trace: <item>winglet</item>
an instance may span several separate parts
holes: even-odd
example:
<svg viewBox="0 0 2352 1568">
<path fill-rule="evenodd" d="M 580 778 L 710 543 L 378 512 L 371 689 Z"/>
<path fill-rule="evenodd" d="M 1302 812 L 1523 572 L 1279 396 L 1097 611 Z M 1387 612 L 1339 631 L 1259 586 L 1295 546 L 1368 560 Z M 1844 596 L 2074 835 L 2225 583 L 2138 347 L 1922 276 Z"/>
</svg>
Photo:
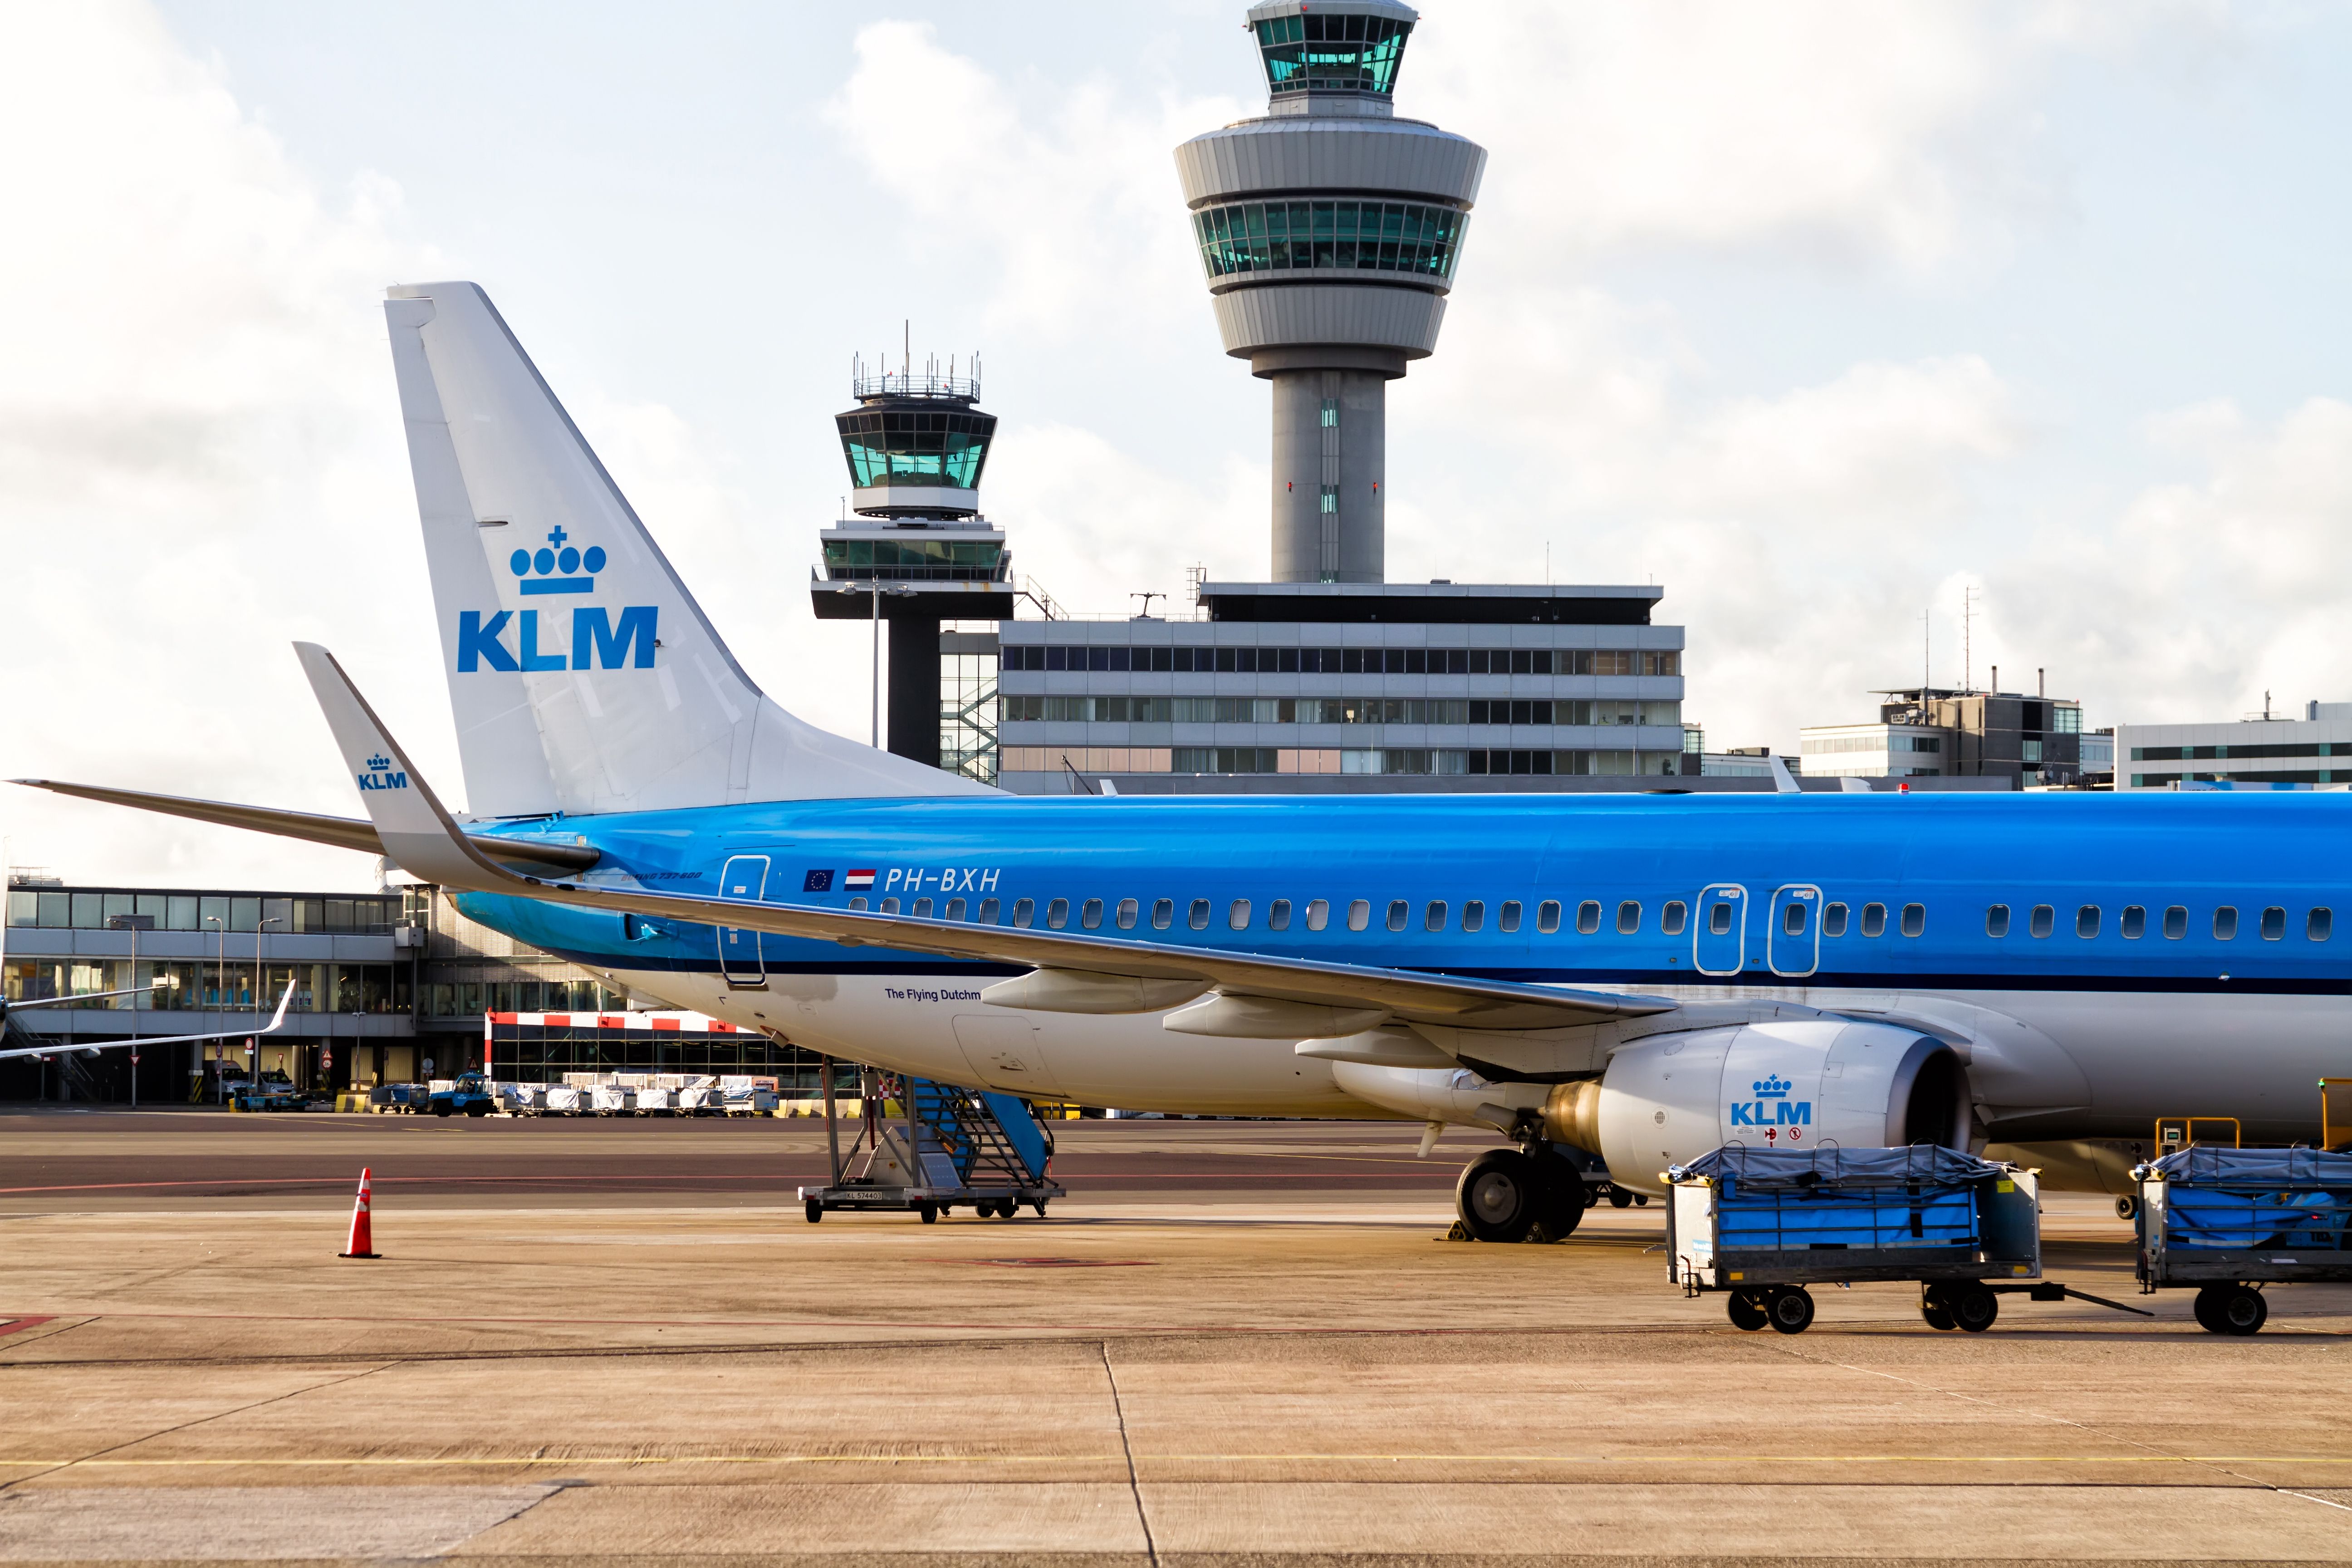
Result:
<svg viewBox="0 0 2352 1568">
<path fill-rule="evenodd" d="M 1801 793 L 1801 786 L 1791 773 L 1783 758 L 1776 755 L 1768 758 L 1776 793 Z"/>
<path fill-rule="evenodd" d="M 320 645 L 297 642 L 295 648 L 386 853 L 404 869 L 423 879 L 462 889 L 499 889 L 517 881 L 478 852 L 332 656 Z"/>
</svg>

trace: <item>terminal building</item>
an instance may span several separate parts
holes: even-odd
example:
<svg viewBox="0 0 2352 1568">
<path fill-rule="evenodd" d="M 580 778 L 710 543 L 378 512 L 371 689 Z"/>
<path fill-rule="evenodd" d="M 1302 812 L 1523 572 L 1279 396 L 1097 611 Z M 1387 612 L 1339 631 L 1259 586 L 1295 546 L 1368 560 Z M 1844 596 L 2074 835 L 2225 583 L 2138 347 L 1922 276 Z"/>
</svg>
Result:
<svg viewBox="0 0 2352 1568">
<path fill-rule="evenodd" d="M 1922 688 L 1882 691 L 1879 719 L 1872 723 L 1808 727 L 1801 731 L 1801 768 L 1806 777 L 1951 781 L 1957 779 L 1999 781 L 1990 787 L 2073 786 L 2086 783 L 2080 702 L 2034 694 Z"/>
<path fill-rule="evenodd" d="M 2120 789 L 2167 789 L 2187 784 L 2229 784 L 2236 786 L 2330 786 L 2352 784 L 2352 704 L 2311 701 L 2299 719 L 2265 713 L 2230 722 L 2116 726 L 2114 740 L 2116 786 Z"/>
</svg>

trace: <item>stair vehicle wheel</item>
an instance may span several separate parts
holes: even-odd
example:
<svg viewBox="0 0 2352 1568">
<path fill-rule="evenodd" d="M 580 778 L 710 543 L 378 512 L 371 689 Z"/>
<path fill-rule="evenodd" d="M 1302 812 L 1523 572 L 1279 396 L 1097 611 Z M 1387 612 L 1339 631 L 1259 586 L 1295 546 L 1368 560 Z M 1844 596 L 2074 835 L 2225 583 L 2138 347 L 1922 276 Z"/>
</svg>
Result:
<svg viewBox="0 0 2352 1568">
<path fill-rule="evenodd" d="M 1612 1207 L 1622 1210 L 1633 1206 L 1633 1195 L 1625 1190 L 1612 1185 L 1608 1188 L 1608 1200 Z"/>
<path fill-rule="evenodd" d="M 2138 1204 L 2137 1198 L 2129 1195 L 2116 1197 L 2115 1207 L 2117 1217 L 2126 1220 L 2135 1219 L 2138 1211 Z"/>
<path fill-rule="evenodd" d="M 1482 1153 L 1465 1168 L 1457 1184 L 1457 1209 L 1471 1235 L 1479 1241 L 1515 1243 L 1524 1241 L 1537 1220 L 1540 1197 L 1540 1177 L 1534 1160 L 1517 1149 L 1496 1149 Z"/>
<path fill-rule="evenodd" d="M 813 1224 L 821 1223 L 824 1212 L 823 1205 L 819 1200 L 812 1198 L 805 1201 L 804 1211 L 807 1222 Z"/>
<path fill-rule="evenodd" d="M 925 1202 L 919 1205 L 919 1214 L 923 1224 L 928 1225 L 935 1223 L 939 1216 L 939 1208 L 935 1204 Z"/>
<path fill-rule="evenodd" d="M 2207 1326 L 2217 1328 L 2220 1332 L 2232 1336 L 2250 1336 L 2259 1331 L 2267 1319 L 2267 1303 L 2262 1293 L 2250 1286 L 2237 1285 L 2220 1289 L 2210 1310 L 2213 1322 Z"/>
<path fill-rule="evenodd" d="M 1727 1303 L 1728 1319 L 1735 1327 L 1744 1331 L 1759 1331 L 1766 1328 L 1770 1321 L 1765 1309 L 1752 1294 L 1743 1290 L 1736 1290 L 1728 1293 Z"/>
<path fill-rule="evenodd" d="M 1811 1326 L 1814 1316 L 1814 1304 L 1808 1291 L 1800 1286 L 1774 1290 L 1767 1296 L 1764 1306 L 1771 1328 L 1780 1333 L 1794 1335 L 1803 1332 Z"/>
<path fill-rule="evenodd" d="M 1047 1200 L 1037 1200 L 1032 1205 L 1037 1217 L 1041 1219 L 1046 1218 L 1047 1207 Z"/>
<path fill-rule="evenodd" d="M 1997 1294 L 1979 1284 L 1969 1283 L 1958 1286 L 1945 1294 L 1948 1311 L 1956 1327 L 1967 1332 L 1981 1332 L 1990 1328 L 1998 1317 L 1999 1299 Z"/>
<path fill-rule="evenodd" d="M 1016 1215 L 1018 1205 L 1014 1199 L 1006 1198 L 998 1201 L 994 1206 L 994 1216 L 1001 1220 L 1011 1220 Z"/>
</svg>

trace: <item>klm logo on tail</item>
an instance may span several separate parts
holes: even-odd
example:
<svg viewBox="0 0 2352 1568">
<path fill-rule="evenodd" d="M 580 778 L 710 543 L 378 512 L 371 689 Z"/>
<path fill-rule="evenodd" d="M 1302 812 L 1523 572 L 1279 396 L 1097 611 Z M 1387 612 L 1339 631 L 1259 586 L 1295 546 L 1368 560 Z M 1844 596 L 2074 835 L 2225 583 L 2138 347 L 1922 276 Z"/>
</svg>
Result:
<svg viewBox="0 0 2352 1568">
<path fill-rule="evenodd" d="M 408 786 L 408 778 L 404 771 L 392 770 L 391 759 L 380 753 L 367 758 L 368 772 L 354 775 L 359 788 L 363 791 L 405 790 Z"/>
<path fill-rule="evenodd" d="M 641 605 L 621 608 L 617 625 L 604 605 L 580 605 L 572 610 L 568 647 L 541 648 L 541 610 L 499 610 L 486 619 L 480 611 L 464 611 L 459 615 L 457 669 L 462 674 L 487 668 L 501 672 L 653 668 L 657 643 L 657 605 Z M 535 552 L 515 549 L 508 563 L 523 596 L 591 595 L 608 558 L 603 547 L 592 546 L 583 552 L 573 546 L 561 524 L 548 533 L 548 544 Z M 511 649 L 503 639 L 511 621 L 517 639 Z"/>
<path fill-rule="evenodd" d="M 1775 1073 L 1750 1085 L 1754 1099 L 1729 1102 L 1729 1124 L 1734 1127 L 1790 1128 L 1791 1138 L 1802 1138 L 1795 1130 L 1811 1124 L 1812 1102 L 1790 1099 L 1793 1085 Z"/>
</svg>

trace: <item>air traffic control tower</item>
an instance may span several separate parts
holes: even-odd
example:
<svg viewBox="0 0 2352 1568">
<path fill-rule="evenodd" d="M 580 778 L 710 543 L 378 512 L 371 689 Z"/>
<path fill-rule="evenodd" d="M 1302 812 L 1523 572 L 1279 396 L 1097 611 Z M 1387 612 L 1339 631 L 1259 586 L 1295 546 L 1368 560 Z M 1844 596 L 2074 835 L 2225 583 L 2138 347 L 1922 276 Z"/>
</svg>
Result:
<svg viewBox="0 0 2352 1568">
<path fill-rule="evenodd" d="M 1419 13 L 1396 0 L 1267 0 L 1246 13 L 1269 87 L 1268 114 L 1196 137 L 1177 149 L 1178 166 L 1225 349 L 1273 385 L 1273 581 L 1376 584 L 1384 581 L 1385 384 L 1433 352 L 1468 219 L 1486 163 L 1486 151 L 1465 138 L 1393 113 L 1395 80 Z"/>
</svg>

